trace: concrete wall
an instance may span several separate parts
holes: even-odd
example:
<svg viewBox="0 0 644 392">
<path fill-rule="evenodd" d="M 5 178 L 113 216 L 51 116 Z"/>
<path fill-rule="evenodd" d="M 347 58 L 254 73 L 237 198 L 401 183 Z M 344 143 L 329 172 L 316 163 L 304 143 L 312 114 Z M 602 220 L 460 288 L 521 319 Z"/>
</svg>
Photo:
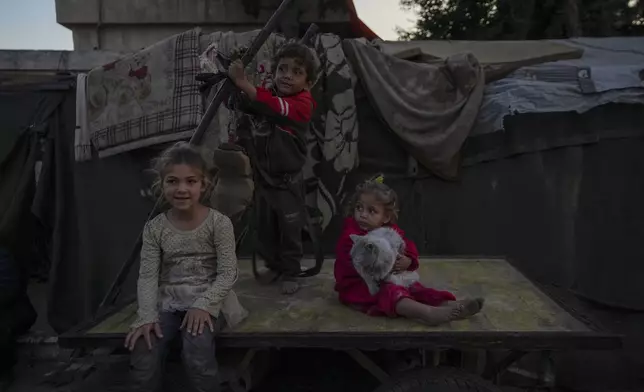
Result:
<svg viewBox="0 0 644 392">
<path fill-rule="evenodd" d="M 82 72 L 113 61 L 123 54 L 140 50 L 168 37 L 199 26 L 205 34 L 216 31 L 231 31 L 242 32 L 261 28 L 280 4 L 282 0 L 56 0 L 57 22 L 72 30 L 75 51 L 0 50 L 0 84 L 7 84 L 42 80 L 58 72 Z M 288 36 L 299 36 L 312 23 L 316 23 L 322 32 L 332 32 L 343 37 L 352 37 L 351 18 L 346 0 L 293 0 L 292 4 L 278 27 L 278 31 Z"/>
<path fill-rule="evenodd" d="M 76 50 L 88 51 L 95 50 L 129 52 L 134 52 L 174 35 L 187 31 L 197 26 L 188 24 L 160 24 L 156 25 L 108 25 L 98 30 L 94 27 L 87 25 L 79 25 L 73 28 L 73 34 L 74 46 Z M 242 32 L 260 29 L 263 25 L 253 24 L 241 24 L 243 25 L 219 26 L 200 26 L 203 33 L 208 33 L 224 29 L 237 32 Z"/>
<path fill-rule="evenodd" d="M 117 59 L 122 53 L 106 51 L 62 51 L 40 50 L 0 50 L 0 85 L 31 83 L 50 79 L 53 74 L 64 72 L 85 72 L 95 67 L 109 63 Z"/>
<path fill-rule="evenodd" d="M 94 67 L 109 63 L 117 59 L 122 53 L 107 51 L 65 51 L 43 50 L 0 50 L 0 71 L 7 72 L 66 72 L 64 71 L 78 72 L 87 71 Z"/>
<path fill-rule="evenodd" d="M 203 27 L 205 32 L 221 30 L 246 31 L 262 27 L 282 0 L 86 0 L 56 0 L 57 22 L 73 31 L 74 49 L 81 50 L 135 51 L 175 34 L 197 26 Z M 351 19 L 344 0 L 293 0 L 293 4 L 283 20 L 279 29 L 288 35 L 297 35 L 302 25 L 313 23 L 331 26 L 346 24 Z"/>
</svg>

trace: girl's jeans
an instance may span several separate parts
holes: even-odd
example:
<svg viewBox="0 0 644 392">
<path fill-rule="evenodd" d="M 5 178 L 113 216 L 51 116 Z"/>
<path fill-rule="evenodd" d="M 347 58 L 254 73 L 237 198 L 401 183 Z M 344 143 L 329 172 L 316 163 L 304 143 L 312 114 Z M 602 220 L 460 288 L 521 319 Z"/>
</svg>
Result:
<svg viewBox="0 0 644 392">
<path fill-rule="evenodd" d="M 182 347 L 181 358 L 187 374 L 196 392 L 220 392 L 218 372 L 218 367 L 215 355 L 215 346 L 214 335 L 207 326 L 201 335 L 194 336 L 183 329 L 179 329 L 186 312 L 164 312 L 160 314 L 159 322 L 163 335 L 163 339 L 158 339 L 155 334 L 151 332 L 152 350 L 149 350 L 143 337 L 139 338 L 131 355 L 131 361 L 132 391 L 137 392 L 148 392 L 157 391 L 163 376 L 165 360 L 170 342 L 180 334 L 182 341 Z M 214 319 L 212 324 L 216 324 Z"/>
</svg>

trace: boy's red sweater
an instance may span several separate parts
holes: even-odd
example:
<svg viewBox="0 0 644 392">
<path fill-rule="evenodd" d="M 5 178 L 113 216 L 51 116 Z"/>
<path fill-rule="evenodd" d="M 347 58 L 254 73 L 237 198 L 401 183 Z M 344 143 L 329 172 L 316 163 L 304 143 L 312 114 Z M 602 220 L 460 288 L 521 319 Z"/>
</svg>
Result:
<svg viewBox="0 0 644 392">
<path fill-rule="evenodd" d="M 247 112 L 260 116 L 256 125 L 257 129 L 252 140 L 256 155 L 257 163 L 267 174 L 275 179 L 282 179 L 300 173 L 306 162 L 307 156 L 307 138 L 309 134 L 309 127 L 316 104 L 310 92 L 305 90 L 295 95 L 281 97 L 262 87 L 258 87 L 256 100 L 251 102 L 249 107 L 244 108 Z"/>
<path fill-rule="evenodd" d="M 336 258 L 334 268 L 335 282 L 336 280 L 335 289 L 339 294 L 340 301 L 347 304 L 366 305 L 374 304 L 376 300 L 375 296 L 371 295 L 366 284 L 354 267 L 351 259 L 350 252 L 353 245 L 350 235 L 365 235 L 368 231 L 361 229 L 353 216 L 345 219 L 343 230 L 336 245 Z M 400 234 L 405 243 L 405 255 L 411 259 L 411 264 L 408 270 L 411 271 L 417 270 L 419 266 L 418 257 L 419 257 L 417 248 L 413 241 L 406 238 L 403 231 L 395 224 L 386 225 Z"/>
<path fill-rule="evenodd" d="M 264 113 L 269 113 L 280 125 L 279 129 L 293 135 L 295 135 L 299 128 L 310 122 L 315 108 L 316 104 L 310 92 L 306 90 L 292 96 L 286 96 L 282 97 L 275 95 L 268 89 L 261 87 L 256 87 L 257 95 L 256 99 L 258 103 L 265 105 L 267 109 Z"/>
</svg>

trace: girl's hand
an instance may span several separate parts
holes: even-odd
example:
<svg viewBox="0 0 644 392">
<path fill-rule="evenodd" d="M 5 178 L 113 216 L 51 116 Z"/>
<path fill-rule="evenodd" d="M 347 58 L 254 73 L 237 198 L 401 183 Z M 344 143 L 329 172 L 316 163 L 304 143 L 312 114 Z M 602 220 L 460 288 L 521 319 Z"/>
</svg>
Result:
<svg viewBox="0 0 644 392">
<path fill-rule="evenodd" d="M 212 319 L 209 313 L 200 309 L 192 308 L 187 311 L 185 316 L 181 325 L 180 329 L 186 328 L 187 332 L 192 334 L 193 336 L 202 335 L 205 325 L 209 326 L 210 331 L 214 333 L 214 326 L 212 322 Z"/>
<path fill-rule="evenodd" d="M 228 72 L 229 76 L 235 84 L 239 86 L 241 82 L 246 81 L 246 78 L 244 70 L 244 66 L 241 60 L 238 59 L 231 63 Z"/>
<path fill-rule="evenodd" d="M 408 256 L 400 255 L 395 262 L 393 270 L 396 272 L 400 272 L 405 271 L 411 266 L 411 260 Z"/>
<path fill-rule="evenodd" d="M 152 350 L 152 344 L 151 333 L 153 332 L 159 339 L 164 338 L 159 324 L 156 322 L 143 325 L 137 328 L 130 331 L 126 337 L 124 346 L 131 351 L 134 349 L 136 342 L 140 337 L 144 337 L 149 350 Z"/>
</svg>

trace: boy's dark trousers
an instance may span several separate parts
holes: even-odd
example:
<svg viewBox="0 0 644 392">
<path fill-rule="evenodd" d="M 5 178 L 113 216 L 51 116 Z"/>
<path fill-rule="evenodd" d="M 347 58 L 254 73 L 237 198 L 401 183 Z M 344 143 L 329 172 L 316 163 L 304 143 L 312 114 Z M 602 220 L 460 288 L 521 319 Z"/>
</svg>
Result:
<svg viewBox="0 0 644 392">
<path fill-rule="evenodd" d="M 220 387 L 218 373 L 218 366 L 215 355 L 215 345 L 214 334 L 206 327 L 201 335 L 194 336 L 185 329 L 179 330 L 186 312 L 161 312 L 159 322 L 164 337 L 160 340 L 152 332 L 152 350 L 149 350 L 144 337 L 139 337 L 131 356 L 131 391 L 136 392 L 149 392 L 160 391 L 159 387 L 163 377 L 165 361 L 170 343 L 179 333 L 182 339 L 181 356 L 184 368 L 196 392 L 220 392 Z M 216 324 L 214 319 L 212 324 Z"/>
<path fill-rule="evenodd" d="M 291 277 L 295 277 L 301 273 L 301 261 L 303 256 L 302 233 L 304 226 L 304 199 L 303 180 L 294 178 L 289 184 L 283 187 L 270 186 L 263 181 L 258 181 L 259 203 L 257 210 L 259 214 L 258 231 L 258 252 L 266 262 L 266 267 L 275 272 Z"/>
</svg>

